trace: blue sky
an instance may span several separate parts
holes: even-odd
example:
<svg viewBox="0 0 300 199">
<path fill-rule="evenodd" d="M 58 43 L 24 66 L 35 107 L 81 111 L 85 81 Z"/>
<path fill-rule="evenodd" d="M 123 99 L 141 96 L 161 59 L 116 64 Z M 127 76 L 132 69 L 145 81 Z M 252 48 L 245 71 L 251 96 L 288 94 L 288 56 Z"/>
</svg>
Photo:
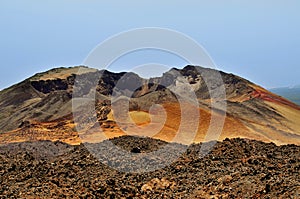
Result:
<svg viewBox="0 0 300 199">
<path fill-rule="evenodd" d="M 112 0 L 108 1 L 94 0 L 53 0 L 49 1 L 31 0 L 0 0 L 0 25 L 1 29 L 0 46 L 1 71 L 0 76 L 0 90 L 24 79 L 36 73 L 58 66 L 80 65 L 91 50 L 97 45 L 109 37 L 120 32 L 135 28 L 148 27 L 158 27 L 174 29 L 191 37 L 204 47 L 213 59 L 220 70 L 237 74 L 263 86 L 268 88 L 290 86 L 300 84 L 299 76 L 300 72 L 299 62 L 300 48 L 300 0 L 247 1 L 235 0 L 220 1 L 212 0 L 208 1 L 194 0 L 180 1 L 176 0 L 152 1 L 130 0 Z M 153 52 L 143 56 L 135 55 L 118 61 L 114 66 L 114 70 L 124 70 L 138 63 L 159 62 L 169 65 L 183 67 L 184 62 L 176 58 L 171 58 L 167 55 L 161 55 Z"/>
</svg>

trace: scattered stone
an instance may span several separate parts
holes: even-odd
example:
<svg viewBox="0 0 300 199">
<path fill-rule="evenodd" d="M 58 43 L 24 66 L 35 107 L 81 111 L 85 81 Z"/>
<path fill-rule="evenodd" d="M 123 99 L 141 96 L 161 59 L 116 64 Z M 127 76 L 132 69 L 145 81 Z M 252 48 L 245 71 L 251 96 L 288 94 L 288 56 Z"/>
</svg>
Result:
<svg viewBox="0 0 300 199">
<path fill-rule="evenodd" d="M 134 153 L 141 153 L 141 149 L 138 147 L 136 147 L 132 149 L 131 152 Z"/>
</svg>

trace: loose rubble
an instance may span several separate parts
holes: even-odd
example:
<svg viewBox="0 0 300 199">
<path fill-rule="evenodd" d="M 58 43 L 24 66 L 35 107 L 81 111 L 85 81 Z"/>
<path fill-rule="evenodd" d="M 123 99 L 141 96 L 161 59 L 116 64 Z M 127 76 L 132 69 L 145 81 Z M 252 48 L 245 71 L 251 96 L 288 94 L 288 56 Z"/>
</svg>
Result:
<svg viewBox="0 0 300 199">
<path fill-rule="evenodd" d="M 122 172 L 113 169 L 97 159 L 87 150 L 86 145 L 72 146 L 59 142 L 54 143 L 46 141 L 19 143 L 4 145 L 0 146 L 0 198 L 136 198 L 300 198 L 300 178 L 299 174 L 300 164 L 300 146 L 293 145 L 277 146 L 275 144 L 243 139 L 228 139 L 217 143 L 209 154 L 203 157 L 199 157 L 201 144 L 194 144 L 188 147 L 184 154 L 174 162 L 162 169 L 146 173 L 130 173 Z M 149 138 L 144 138 L 125 136 L 112 139 L 112 143 L 126 151 L 141 154 L 149 153 L 164 147 L 167 143 Z M 175 143 L 171 144 L 174 149 L 184 147 Z M 129 166 L 120 159 L 120 165 Z M 94 144 L 96 149 L 98 144 Z"/>
</svg>

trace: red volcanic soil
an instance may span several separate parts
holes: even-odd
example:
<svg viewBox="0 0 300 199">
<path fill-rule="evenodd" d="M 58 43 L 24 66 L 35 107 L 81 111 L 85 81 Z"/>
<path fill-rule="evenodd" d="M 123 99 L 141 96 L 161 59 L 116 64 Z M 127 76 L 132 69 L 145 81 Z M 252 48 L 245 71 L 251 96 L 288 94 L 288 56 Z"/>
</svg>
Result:
<svg viewBox="0 0 300 199">
<path fill-rule="evenodd" d="M 254 89 L 256 90 L 252 92 L 251 95 L 252 98 L 259 98 L 264 100 L 267 101 L 283 105 L 286 105 L 293 108 L 297 110 L 300 110 L 300 107 L 297 105 L 281 97 L 270 92 L 266 90 L 260 89 Z"/>
</svg>

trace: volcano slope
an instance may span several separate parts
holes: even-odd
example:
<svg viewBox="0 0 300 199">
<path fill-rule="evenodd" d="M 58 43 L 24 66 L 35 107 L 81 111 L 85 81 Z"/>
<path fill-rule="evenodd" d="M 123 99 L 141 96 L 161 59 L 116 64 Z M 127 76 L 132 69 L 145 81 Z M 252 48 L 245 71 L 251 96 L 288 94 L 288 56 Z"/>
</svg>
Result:
<svg viewBox="0 0 300 199">
<path fill-rule="evenodd" d="M 293 103 L 268 91 L 257 85 L 237 76 L 212 69 L 195 66 L 187 66 L 182 69 L 174 68 L 157 78 L 144 79 L 133 73 L 113 73 L 105 70 L 99 71 L 84 66 L 67 68 L 58 68 L 42 73 L 37 74 L 22 82 L 0 92 L 0 143 L 22 142 L 36 140 L 59 140 L 63 142 L 76 145 L 82 142 L 99 142 L 105 139 L 126 135 L 139 135 L 151 137 L 171 142 L 176 136 L 182 120 L 181 111 L 182 107 L 172 90 L 184 90 L 183 84 L 187 82 L 196 96 L 198 105 L 195 109 L 199 111 L 200 116 L 196 133 L 190 142 L 198 143 L 204 141 L 211 141 L 206 135 L 210 127 L 215 124 L 210 122 L 212 117 L 221 118 L 226 114 L 224 126 L 220 135 L 213 136 L 213 139 L 223 140 L 227 138 L 246 138 L 279 144 L 300 144 L 300 107 Z M 81 87 L 77 92 L 86 97 L 93 92 L 90 85 L 97 81 L 95 89 L 95 103 L 93 116 L 97 119 L 86 129 L 84 133 L 76 131 L 76 124 L 73 119 L 73 112 L 85 110 L 85 106 L 77 107 L 72 110 L 72 102 L 74 102 L 74 84 L 78 78 L 82 78 Z M 126 97 L 130 116 L 127 122 L 121 125 L 116 120 L 111 101 L 113 93 L 117 93 Z M 214 89 L 224 86 L 226 94 L 226 99 L 212 98 L 203 76 L 210 77 L 219 75 L 222 79 L 222 85 L 215 83 Z M 211 110 L 212 101 L 226 104 L 227 110 Z M 178 142 L 187 143 L 183 136 L 182 140 L 175 140 Z M 214 84 L 214 78 L 209 78 L 210 83 Z M 154 104 L 159 104 L 156 112 Z M 158 114 L 161 110 L 165 114 Z"/>
<path fill-rule="evenodd" d="M 298 198 L 300 191 L 299 169 L 300 165 L 300 130 L 299 125 L 300 107 L 240 77 L 211 69 L 194 66 L 187 66 L 182 69 L 172 69 L 159 78 L 144 79 L 133 73 L 113 73 L 105 70 L 101 71 L 80 66 L 71 68 L 59 68 L 38 74 L 22 82 L 0 92 L 0 198 Z M 182 120 L 182 107 L 186 108 L 190 118 L 196 118 L 198 112 L 201 117 L 195 123 L 200 126 L 196 129 L 196 134 L 187 145 L 183 145 L 190 139 L 188 130 L 180 139 L 175 139 Z M 92 108 L 92 119 L 83 131 L 77 132 L 81 125 L 73 118 L 76 114 L 87 120 L 91 115 L 86 115 L 87 106 L 83 103 L 75 107 L 77 96 L 74 91 L 84 98 L 95 95 Z M 198 106 L 182 106 L 173 91 L 184 92 L 186 81 L 194 90 Z M 207 80 L 217 89 L 224 86 L 226 94 L 226 99 L 211 97 L 203 76 L 213 77 L 221 74 L 223 84 L 216 84 L 213 78 Z M 220 136 L 206 137 L 211 125 L 217 125 L 211 121 L 213 116 L 221 121 L 225 114 L 225 124 Z M 149 153 L 155 152 L 167 145 L 171 149 L 160 154 L 159 158 Z M 227 109 L 218 108 L 212 109 L 212 102 L 222 103 L 226 102 Z M 126 159 L 122 156 L 121 149 L 136 155 L 131 159 Z M 184 153 L 169 164 L 168 160 L 176 157 L 176 151 L 185 148 Z M 143 173 L 139 164 L 155 170 Z M 119 122 L 120 112 L 126 112 L 127 116 Z M 214 138 L 224 142 L 209 142 L 199 144 L 203 141 L 209 141 Z M 79 77 L 82 81 L 77 91 L 75 86 Z M 125 97 L 112 100 L 114 93 Z M 121 150 L 115 150 L 110 146 L 116 146 Z M 207 152 L 207 156 L 201 156 L 201 152 Z M 139 157 L 150 156 L 147 160 Z M 92 86 L 96 80 L 96 86 L 93 90 Z M 130 133 L 136 136 L 123 136 Z M 128 174 L 123 170 L 134 171 Z M 114 106 L 115 102 L 121 106 Z"/>
<path fill-rule="evenodd" d="M 148 173 L 127 173 L 112 169 L 113 164 L 117 164 L 121 168 L 126 168 L 128 163 L 120 156 L 119 152 L 108 147 L 102 153 L 103 157 L 111 155 L 113 150 L 114 163 L 110 163 L 102 159 L 97 159 L 86 149 L 86 145 L 70 145 L 60 142 L 40 141 L 8 144 L 0 146 L 0 198 L 146 198 L 185 198 L 189 199 L 200 198 L 299 198 L 300 190 L 300 179 L 299 175 L 300 163 L 300 147 L 295 145 L 276 146 L 276 144 L 237 138 L 235 139 L 226 139 L 222 142 L 218 142 L 210 153 L 203 157 L 199 156 L 202 147 L 209 147 L 210 143 L 190 145 L 182 156 L 166 167 Z M 135 151 L 137 156 L 157 150 L 169 143 L 151 138 L 146 138 L 123 136 L 110 140 L 106 140 L 101 144 L 111 142 L 116 146 L 129 152 Z M 178 149 L 184 145 L 172 143 L 170 152 L 160 154 L 160 164 L 164 164 L 167 159 Z M 150 167 L 160 166 L 154 163 L 155 157 L 150 157 L 144 164 Z M 100 143 L 88 144 L 95 149 L 100 147 Z M 136 157 L 126 161 L 136 161 Z M 137 147 L 141 151 L 136 151 Z"/>
</svg>

